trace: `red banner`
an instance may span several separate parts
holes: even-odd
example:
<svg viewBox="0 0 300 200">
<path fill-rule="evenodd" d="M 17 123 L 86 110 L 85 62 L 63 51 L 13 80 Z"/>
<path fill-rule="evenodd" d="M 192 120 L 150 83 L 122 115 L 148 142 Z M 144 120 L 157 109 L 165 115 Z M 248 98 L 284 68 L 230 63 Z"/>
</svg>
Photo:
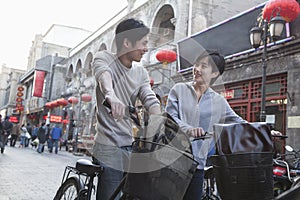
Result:
<svg viewBox="0 0 300 200">
<path fill-rule="evenodd" d="M 44 84 L 45 72 L 43 71 L 35 70 L 33 86 L 33 96 L 38 97 L 42 97 L 43 88 Z"/>
</svg>

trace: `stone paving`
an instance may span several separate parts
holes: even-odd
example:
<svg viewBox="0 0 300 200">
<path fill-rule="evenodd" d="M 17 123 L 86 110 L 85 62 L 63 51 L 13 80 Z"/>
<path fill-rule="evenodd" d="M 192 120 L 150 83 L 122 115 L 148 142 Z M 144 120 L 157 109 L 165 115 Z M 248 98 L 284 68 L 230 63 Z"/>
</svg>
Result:
<svg viewBox="0 0 300 200">
<path fill-rule="evenodd" d="M 30 147 L 26 148 L 10 147 L 6 146 L 4 154 L 0 154 L 0 200 L 52 200 L 61 182 L 62 177 L 66 165 L 70 165 L 75 166 L 76 160 L 84 157 L 90 160 L 90 157 L 84 156 L 76 156 L 71 153 L 65 151 L 64 148 L 56 154 L 51 152 L 51 154 L 47 151 L 41 154 L 37 153 L 36 150 Z"/>
</svg>

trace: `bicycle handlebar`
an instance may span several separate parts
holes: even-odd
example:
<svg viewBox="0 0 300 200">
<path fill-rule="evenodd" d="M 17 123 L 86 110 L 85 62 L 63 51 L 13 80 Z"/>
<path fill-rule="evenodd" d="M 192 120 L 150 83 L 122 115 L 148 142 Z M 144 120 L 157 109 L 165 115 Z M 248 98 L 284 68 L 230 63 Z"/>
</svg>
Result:
<svg viewBox="0 0 300 200">
<path fill-rule="evenodd" d="M 133 121 L 136 125 L 140 127 L 141 125 L 139 120 L 137 116 L 134 115 L 137 115 L 137 112 L 135 107 L 134 106 L 130 106 L 129 104 L 128 108 L 129 116 Z M 111 109 L 111 106 L 107 101 L 106 99 L 103 103 L 104 106 L 110 109 Z"/>
<path fill-rule="evenodd" d="M 205 135 L 197 137 L 192 139 L 192 141 L 201 140 L 208 139 L 212 137 L 213 135 L 213 133 L 209 132 L 205 132 Z"/>
<path fill-rule="evenodd" d="M 285 135 L 284 135 L 272 135 L 270 136 L 276 138 L 285 139 L 289 137 Z"/>
</svg>

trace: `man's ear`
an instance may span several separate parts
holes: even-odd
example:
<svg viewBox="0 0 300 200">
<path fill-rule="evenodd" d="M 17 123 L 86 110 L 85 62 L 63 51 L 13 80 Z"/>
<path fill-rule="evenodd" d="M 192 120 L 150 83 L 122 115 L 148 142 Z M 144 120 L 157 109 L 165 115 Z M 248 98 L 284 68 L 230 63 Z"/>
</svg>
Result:
<svg viewBox="0 0 300 200">
<path fill-rule="evenodd" d="M 128 48 L 132 45 L 131 41 L 128 40 L 128 38 L 124 38 L 123 42 L 123 46 L 127 48 Z"/>
</svg>

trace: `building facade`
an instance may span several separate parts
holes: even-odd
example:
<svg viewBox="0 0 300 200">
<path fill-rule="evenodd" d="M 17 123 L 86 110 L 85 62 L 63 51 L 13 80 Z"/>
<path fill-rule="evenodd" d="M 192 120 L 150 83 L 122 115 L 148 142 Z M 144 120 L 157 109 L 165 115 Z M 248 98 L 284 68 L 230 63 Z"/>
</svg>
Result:
<svg viewBox="0 0 300 200">
<path fill-rule="evenodd" d="M 106 50 L 115 51 L 114 36 L 115 27 L 123 19 L 132 17 L 140 19 L 151 29 L 149 40 L 149 51 L 139 64 L 145 67 L 154 81 L 153 89 L 161 99 L 164 107 L 170 88 L 177 82 L 190 81 L 192 77 L 190 68 L 181 62 L 188 55 L 182 56 L 184 50 L 194 56 L 198 49 L 193 49 L 189 42 L 186 50 L 181 44 L 194 38 L 198 45 L 204 48 L 211 47 L 218 47 L 215 49 L 235 51 L 229 55 L 225 51 L 227 67 L 221 81 L 214 86 L 219 92 L 224 94 L 235 111 L 250 122 L 259 121 L 259 110 L 261 103 L 261 80 L 262 72 L 261 63 L 262 49 L 252 49 L 249 40 L 249 29 L 240 28 L 244 23 L 243 16 L 251 17 L 252 22 L 256 21 L 257 13 L 251 12 L 263 7 L 264 1 L 234 1 L 224 0 L 220 1 L 170 0 L 159 1 L 155 0 L 128 0 L 128 6 L 117 15 L 84 40 L 68 50 L 68 56 L 61 60 L 57 55 L 59 62 L 52 63 L 47 73 L 52 81 L 59 85 L 47 85 L 48 91 L 44 97 L 44 103 L 60 98 L 68 99 L 75 96 L 79 101 L 63 108 L 47 109 L 43 112 L 59 114 L 68 122 L 65 129 L 69 130 L 73 126 L 70 121 L 74 121 L 82 127 L 79 131 L 81 135 L 93 136 L 95 132 L 95 106 L 94 91 L 95 83 L 92 73 L 92 60 L 97 51 Z M 296 21 L 288 24 L 290 35 L 284 35 L 287 39 L 277 44 L 268 46 L 266 97 L 266 112 L 268 119 L 276 128 L 289 136 L 287 142 L 299 149 L 299 118 L 300 114 L 299 107 L 299 35 L 299 17 Z M 179 59 L 175 62 L 164 64 L 158 61 L 155 56 L 157 52 L 163 49 L 173 50 L 178 53 Z M 92 101 L 82 101 L 82 94 L 92 95 Z M 54 71 L 52 67 L 56 65 L 59 72 L 56 76 Z M 232 37 L 221 36 L 222 30 L 226 30 L 226 34 Z M 235 24 L 230 28 L 222 29 L 225 25 Z M 24 84 L 28 79 L 23 76 Z M 240 35 L 248 37 L 241 38 Z M 242 47 L 242 43 L 247 46 Z M 228 41 L 224 42 L 226 37 Z"/>
<path fill-rule="evenodd" d="M 24 70 L 9 68 L 4 65 L 2 65 L 0 71 L 0 78 L 1 82 L 0 87 L 0 97 L 0 113 L 2 117 L 14 115 L 16 111 L 15 112 L 17 102 L 17 98 L 18 88 L 20 86 L 19 81 L 19 77 L 23 75 L 26 71 Z"/>
</svg>

